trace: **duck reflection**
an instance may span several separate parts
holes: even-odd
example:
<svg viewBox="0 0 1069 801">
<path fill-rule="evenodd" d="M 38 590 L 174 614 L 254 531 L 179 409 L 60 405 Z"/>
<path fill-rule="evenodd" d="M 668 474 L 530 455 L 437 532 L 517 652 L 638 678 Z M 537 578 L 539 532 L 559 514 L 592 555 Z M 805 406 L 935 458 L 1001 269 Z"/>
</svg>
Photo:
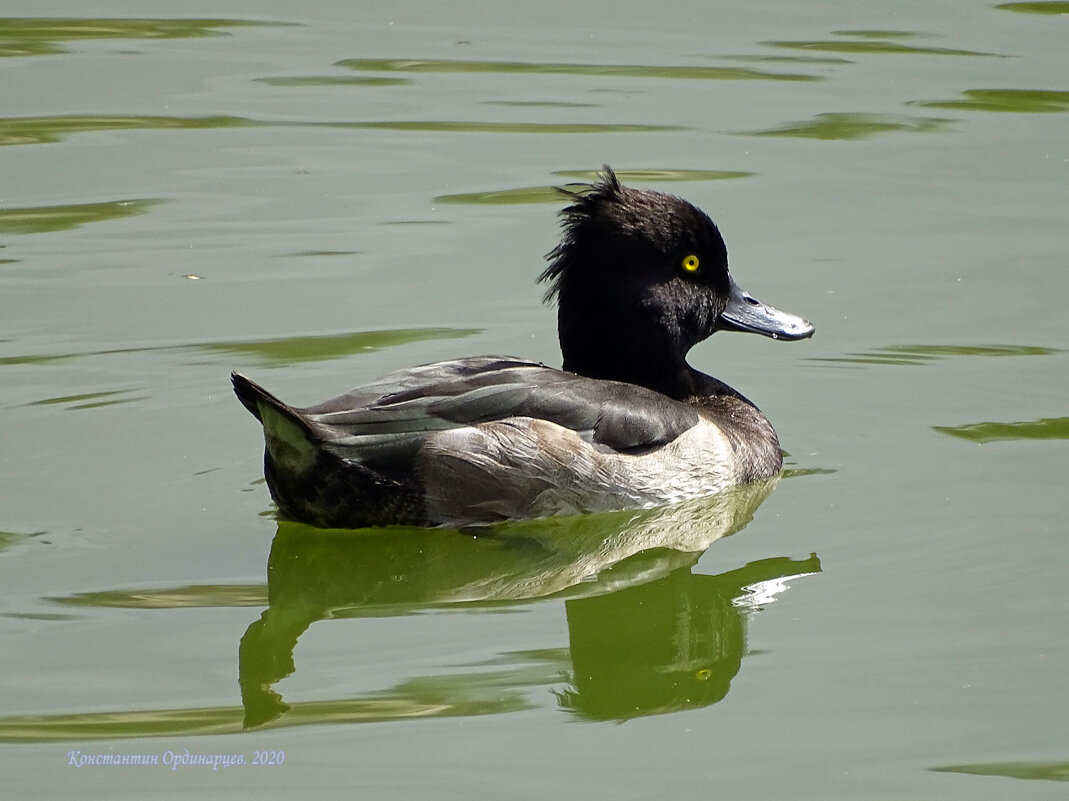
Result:
<svg viewBox="0 0 1069 801">
<path fill-rule="evenodd" d="M 745 622 L 752 590 L 764 584 L 819 571 L 817 557 L 796 561 L 784 558 L 757 561 L 742 568 L 714 576 L 694 574 L 684 567 L 648 584 L 566 603 L 572 666 L 571 687 L 556 694 L 562 707 L 595 720 L 621 719 L 709 706 L 724 698 L 746 652 Z"/>
<path fill-rule="evenodd" d="M 358 531 L 328 531 L 280 521 L 268 562 L 268 609 L 246 631 L 239 648 L 239 676 L 246 729 L 269 724 L 290 709 L 272 686 L 295 671 L 293 654 L 298 638 L 313 623 L 328 618 L 403 615 L 440 607 L 513 605 L 551 596 L 565 599 L 571 648 L 513 656 L 525 664 L 510 673 L 480 670 L 467 675 L 409 680 L 379 699 L 400 717 L 458 705 L 487 704 L 501 711 L 525 706 L 518 688 L 560 683 L 564 675 L 570 685 L 556 692 L 561 707 L 591 719 L 618 719 L 708 705 L 723 698 L 745 652 L 746 597 L 751 586 L 820 571 L 818 558 L 765 560 L 716 576 L 693 574 L 690 569 L 713 541 L 743 528 L 776 482 L 746 485 L 712 497 L 660 509 L 519 522 L 496 528 L 465 531 L 395 528 Z"/>
</svg>

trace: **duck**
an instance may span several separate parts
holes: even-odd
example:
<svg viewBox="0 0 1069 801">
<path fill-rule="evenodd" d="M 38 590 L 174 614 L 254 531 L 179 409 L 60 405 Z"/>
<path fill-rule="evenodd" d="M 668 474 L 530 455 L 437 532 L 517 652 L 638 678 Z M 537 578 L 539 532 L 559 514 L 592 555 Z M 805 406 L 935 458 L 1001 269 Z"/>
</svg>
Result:
<svg viewBox="0 0 1069 801">
<path fill-rule="evenodd" d="M 717 331 L 753 332 L 782 342 L 810 338 L 816 329 L 807 320 L 764 304 L 740 288 L 729 273 L 727 249 L 717 225 L 698 207 L 672 194 L 624 186 L 607 165 L 591 183 L 561 189 L 569 203 L 560 213 L 562 235 L 538 281 L 547 285 L 544 301 L 557 304 L 559 342 L 563 360 L 559 369 L 529 359 L 498 355 L 465 357 L 395 371 L 322 403 L 302 408 L 289 405 L 240 373 L 230 375 L 237 398 L 262 425 L 265 442 L 264 475 L 280 516 L 322 528 L 485 526 L 512 520 L 657 507 L 707 495 L 780 475 L 784 458 L 775 429 L 754 403 L 725 383 L 690 366 L 688 351 Z"/>
</svg>

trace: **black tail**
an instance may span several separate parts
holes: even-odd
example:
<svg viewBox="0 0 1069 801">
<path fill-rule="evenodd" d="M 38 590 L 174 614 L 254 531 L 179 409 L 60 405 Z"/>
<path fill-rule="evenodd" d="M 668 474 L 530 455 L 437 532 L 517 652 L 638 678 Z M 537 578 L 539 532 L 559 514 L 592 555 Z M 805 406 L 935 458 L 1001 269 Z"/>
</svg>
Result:
<svg viewBox="0 0 1069 801">
<path fill-rule="evenodd" d="M 231 373 L 234 391 L 240 401 L 263 425 L 266 448 L 265 461 L 265 476 L 269 490 L 283 515 L 321 527 L 354 528 L 395 523 L 429 525 L 418 480 L 410 475 L 385 475 L 356 462 L 347 462 L 323 449 L 324 430 L 305 417 L 302 411 L 284 403 L 256 383 L 237 373 Z"/>
<path fill-rule="evenodd" d="M 305 464 L 314 459 L 314 452 L 322 441 L 322 436 L 313 423 L 306 418 L 300 410 L 283 402 L 259 385 L 234 371 L 231 375 L 234 390 L 239 400 L 263 425 L 267 449 L 274 460 L 290 460 L 299 453 L 303 457 L 297 461 Z"/>
<path fill-rule="evenodd" d="M 234 392 L 245 408 L 263 424 L 263 404 L 285 417 L 296 423 L 303 428 L 308 428 L 307 423 L 302 420 L 297 410 L 280 400 L 255 382 L 236 372 L 232 372 L 231 376 Z"/>
</svg>

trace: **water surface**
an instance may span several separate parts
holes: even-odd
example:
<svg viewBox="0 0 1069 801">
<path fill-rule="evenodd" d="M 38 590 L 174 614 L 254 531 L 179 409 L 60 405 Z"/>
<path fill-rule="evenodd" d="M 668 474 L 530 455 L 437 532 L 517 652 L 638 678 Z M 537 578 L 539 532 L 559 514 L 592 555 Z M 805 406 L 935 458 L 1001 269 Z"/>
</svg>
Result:
<svg viewBox="0 0 1069 801">
<path fill-rule="evenodd" d="M 0 627 L 6 644 L 0 680 L 0 762 L 11 797 L 415 798 L 678 797 L 1060 799 L 1067 765 L 1066 525 L 1068 202 L 1066 3 L 852 5 L 560 4 L 502 8 L 420 2 L 370 9 L 324 0 L 310 4 L 168 1 L 148 9 L 122 3 L 61 4 L 0 20 L 0 408 Z M 558 363 L 554 316 L 534 282 L 556 240 L 557 187 L 589 179 L 608 162 L 627 183 L 681 194 L 708 210 L 724 231 L 737 281 L 760 298 L 813 320 L 817 337 L 791 345 L 723 333 L 693 351 L 692 362 L 754 398 L 778 428 L 789 466 L 780 483 L 666 510 L 527 523 L 484 534 L 415 530 L 327 532 L 276 520 L 263 481 L 259 430 L 229 392 L 228 371 L 240 368 L 294 403 L 314 403 L 394 368 L 472 353 L 508 353 Z M 246 764 L 178 763 L 239 754 Z"/>
</svg>

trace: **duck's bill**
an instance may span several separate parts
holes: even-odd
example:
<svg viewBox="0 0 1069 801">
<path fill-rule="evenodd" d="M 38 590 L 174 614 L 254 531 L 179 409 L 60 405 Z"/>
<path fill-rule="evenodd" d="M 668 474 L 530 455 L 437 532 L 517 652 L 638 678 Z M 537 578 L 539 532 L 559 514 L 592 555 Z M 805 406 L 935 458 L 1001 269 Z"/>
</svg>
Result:
<svg viewBox="0 0 1069 801">
<path fill-rule="evenodd" d="M 815 327 L 806 320 L 762 303 L 733 283 L 726 308 L 722 314 L 719 329 L 756 333 L 776 339 L 789 340 L 797 340 L 807 338 L 813 335 Z"/>
</svg>

